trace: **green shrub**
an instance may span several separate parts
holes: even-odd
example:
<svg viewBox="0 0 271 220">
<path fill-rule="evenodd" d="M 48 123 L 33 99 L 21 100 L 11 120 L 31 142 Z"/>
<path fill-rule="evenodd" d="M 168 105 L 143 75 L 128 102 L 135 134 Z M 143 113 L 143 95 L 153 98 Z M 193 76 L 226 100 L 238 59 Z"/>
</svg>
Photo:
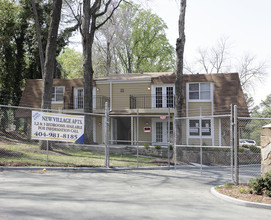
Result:
<svg viewBox="0 0 271 220">
<path fill-rule="evenodd" d="M 254 191 L 256 194 L 261 195 L 263 192 L 264 187 L 265 189 L 264 179 L 263 177 L 259 177 L 255 179 L 251 179 L 249 185 Z"/>
<path fill-rule="evenodd" d="M 145 143 L 144 146 L 145 149 L 149 149 L 150 145 L 149 143 Z"/>
<path fill-rule="evenodd" d="M 267 172 L 265 175 L 264 179 L 266 190 L 271 191 L 271 172 Z"/>
<path fill-rule="evenodd" d="M 259 177 L 255 179 L 251 179 L 249 185 L 253 190 L 256 194 L 261 195 L 265 189 L 265 194 L 270 197 L 271 197 L 271 172 L 267 172 L 264 177 Z"/>
<path fill-rule="evenodd" d="M 169 145 L 170 150 L 173 150 L 173 146 L 171 145 Z"/>
<path fill-rule="evenodd" d="M 253 146 L 249 146 L 250 151 L 256 153 L 260 153 L 261 151 L 261 149 L 257 147 Z"/>
<path fill-rule="evenodd" d="M 243 147 L 239 147 L 238 150 L 238 152 L 243 153 L 245 150 L 245 148 Z M 235 152 L 235 148 L 233 146 L 233 152 Z"/>
<path fill-rule="evenodd" d="M 160 145 L 156 145 L 155 147 L 158 151 L 159 149 L 160 151 L 161 147 Z"/>
<path fill-rule="evenodd" d="M 266 195 L 270 197 L 271 197 L 271 191 L 270 190 L 266 190 Z"/>
</svg>

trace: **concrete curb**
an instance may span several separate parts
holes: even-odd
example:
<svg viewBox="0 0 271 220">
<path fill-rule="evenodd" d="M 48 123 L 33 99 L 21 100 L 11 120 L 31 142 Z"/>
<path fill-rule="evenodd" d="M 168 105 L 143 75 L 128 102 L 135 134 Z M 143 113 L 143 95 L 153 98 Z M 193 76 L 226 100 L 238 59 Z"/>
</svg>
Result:
<svg viewBox="0 0 271 220">
<path fill-rule="evenodd" d="M 45 167 L 47 171 L 51 170 L 52 171 L 116 171 L 135 170 L 172 170 L 175 168 L 172 166 L 170 166 L 170 169 L 168 166 L 150 167 L 138 167 L 140 168 L 133 167 L 129 167 L 112 168 L 94 167 L 53 167 L 45 166 L 42 166 L 38 167 L 0 167 L 0 171 L 17 170 L 43 170 Z"/>
<path fill-rule="evenodd" d="M 263 208 L 267 209 L 271 209 L 271 205 L 267 204 L 257 203 L 245 201 L 233 198 L 229 196 L 227 196 L 216 191 L 215 187 L 212 187 L 211 189 L 211 193 L 215 196 L 228 202 L 229 202 L 239 205 L 249 207 Z"/>
</svg>

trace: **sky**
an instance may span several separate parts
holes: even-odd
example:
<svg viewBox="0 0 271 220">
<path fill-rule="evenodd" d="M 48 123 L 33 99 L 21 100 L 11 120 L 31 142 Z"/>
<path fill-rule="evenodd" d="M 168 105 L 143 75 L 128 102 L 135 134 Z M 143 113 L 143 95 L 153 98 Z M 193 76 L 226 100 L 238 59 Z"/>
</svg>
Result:
<svg viewBox="0 0 271 220">
<path fill-rule="evenodd" d="M 186 37 L 185 50 L 185 59 L 189 61 L 194 59 L 197 52 L 198 48 L 205 48 L 213 46 L 219 38 L 224 37 L 228 38 L 230 43 L 232 56 L 237 59 L 246 53 L 256 56 L 257 60 L 265 62 L 268 66 L 266 78 L 262 83 L 255 82 L 255 88 L 249 92 L 254 99 L 256 104 L 265 99 L 267 95 L 271 93 L 271 24 L 271 0 L 187 0 L 186 16 L 185 21 L 185 33 Z M 147 4 L 153 12 L 162 18 L 166 22 L 168 29 L 166 32 L 170 43 L 175 46 L 178 35 L 179 0 L 149 0 Z"/>
</svg>

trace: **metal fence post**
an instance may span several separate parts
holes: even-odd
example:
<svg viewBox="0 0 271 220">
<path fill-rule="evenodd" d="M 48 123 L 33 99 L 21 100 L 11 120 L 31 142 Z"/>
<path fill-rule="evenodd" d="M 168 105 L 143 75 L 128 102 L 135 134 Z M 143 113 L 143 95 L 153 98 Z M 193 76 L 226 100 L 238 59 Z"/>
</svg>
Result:
<svg viewBox="0 0 271 220">
<path fill-rule="evenodd" d="M 173 126 L 174 130 L 173 128 L 174 140 L 174 150 L 173 155 L 174 153 L 174 168 L 176 172 L 176 166 L 177 154 L 176 156 L 177 152 L 176 139 L 176 108 L 174 111 L 174 124 Z M 180 118 L 179 120 L 181 120 Z"/>
<path fill-rule="evenodd" d="M 200 171 L 202 176 L 202 162 L 203 164 L 202 156 L 203 152 L 202 151 L 202 143 L 203 145 L 202 140 L 202 107 L 200 107 L 200 119 L 199 123 L 200 133 Z"/>
<path fill-rule="evenodd" d="M 234 115 L 233 114 L 233 106 L 231 103 L 230 108 L 230 145 L 231 149 L 229 150 L 231 150 L 230 155 L 231 153 L 231 171 L 232 181 L 235 182 L 234 177 L 234 159 L 233 152 L 234 154 L 233 145 L 233 124 L 234 126 L 233 119 Z"/>
<path fill-rule="evenodd" d="M 104 128 L 105 133 L 104 137 L 105 145 L 105 167 L 108 168 L 109 168 L 108 159 L 108 104 L 106 101 L 105 106 L 105 124 L 104 122 L 105 130 Z"/>
<path fill-rule="evenodd" d="M 168 130 L 167 134 L 168 146 L 168 169 L 170 169 L 170 108 L 168 108 Z"/>
<path fill-rule="evenodd" d="M 46 151 L 47 159 L 46 164 L 48 167 L 48 157 L 49 145 L 49 141 L 47 139 L 47 146 Z"/>
<path fill-rule="evenodd" d="M 234 157 L 235 173 L 235 184 L 238 185 L 239 183 L 239 171 L 238 154 L 238 141 L 237 143 L 238 139 L 238 120 L 237 105 L 234 105 Z"/>
<path fill-rule="evenodd" d="M 111 141 L 108 141 L 111 139 L 112 140 L 111 136 L 110 135 L 110 122 L 109 111 L 109 107 L 107 110 L 107 130 L 108 128 L 107 135 L 108 136 L 107 139 L 108 140 L 107 147 L 107 168 L 111 167 L 110 166 L 110 145 Z"/>
<path fill-rule="evenodd" d="M 136 137 L 137 147 L 137 169 L 139 166 L 139 109 L 137 109 L 137 133 Z"/>
</svg>

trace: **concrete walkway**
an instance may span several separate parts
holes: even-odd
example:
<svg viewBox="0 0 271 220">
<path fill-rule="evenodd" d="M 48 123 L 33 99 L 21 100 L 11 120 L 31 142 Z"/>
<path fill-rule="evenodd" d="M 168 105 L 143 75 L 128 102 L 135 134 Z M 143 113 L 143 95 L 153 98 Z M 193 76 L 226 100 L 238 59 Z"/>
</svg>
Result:
<svg viewBox="0 0 271 220">
<path fill-rule="evenodd" d="M 49 171 L 43 172 L 42 169 L 33 171 L 0 171 L 0 219 L 8 220 L 19 219 L 114 219 L 122 220 L 147 219 L 215 219 L 239 219 L 271 219 L 271 214 L 270 210 L 240 206 L 227 202 L 213 196 L 210 192 L 211 187 L 217 185 L 224 184 L 225 180 L 188 175 L 180 170 L 151 170 L 129 171 L 105 171 L 101 172 L 93 171 Z"/>
</svg>

